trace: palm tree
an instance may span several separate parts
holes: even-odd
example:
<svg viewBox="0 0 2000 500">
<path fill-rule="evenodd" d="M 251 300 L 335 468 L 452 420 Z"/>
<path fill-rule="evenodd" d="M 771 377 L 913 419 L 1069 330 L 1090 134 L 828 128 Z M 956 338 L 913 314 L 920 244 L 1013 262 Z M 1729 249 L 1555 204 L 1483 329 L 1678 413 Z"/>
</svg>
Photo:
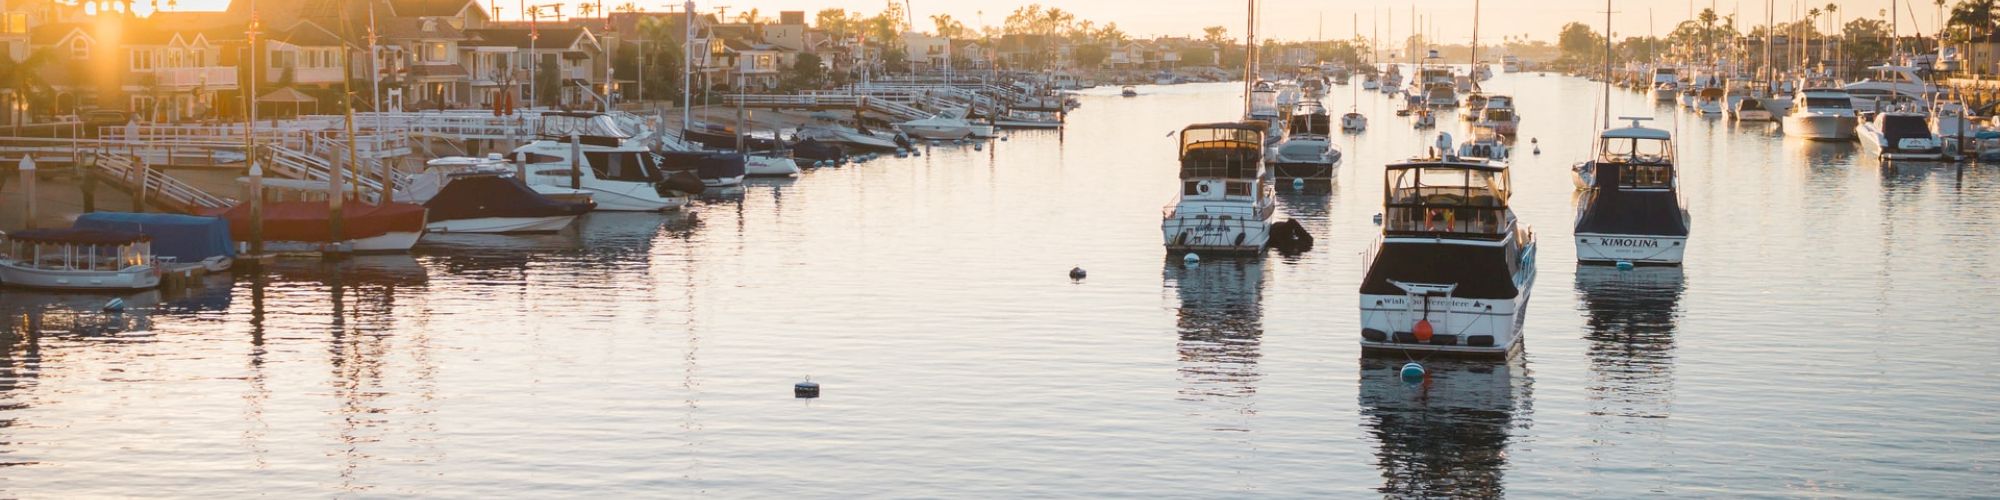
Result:
<svg viewBox="0 0 2000 500">
<path fill-rule="evenodd" d="M 1962 0 L 1952 10 L 1948 24 L 1961 28 L 1963 37 L 1967 42 L 1985 42 L 1979 39 L 1989 35 L 1995 24 L 1996 14 L 2000 14 L 2000 0 Z M 1983 73 L 1976 59 L 1977 51 L 1972 51 L 1969 71 L 1976 74 Z"/>
<path fill-rule="evenodd" d="M 33 101 L 32 97 L 49 89 L 48 83 L 40 76 L 41 71 L 49 66 L 54 61 L 54 55 L 48 48 L 36 50 L 23 60 L 15 61 L 8 57 L 0 54 L 0 94 L 12 95 L 14 100 Z M 14 123 L 19 123 L 18 116 Z"/>
</svg>

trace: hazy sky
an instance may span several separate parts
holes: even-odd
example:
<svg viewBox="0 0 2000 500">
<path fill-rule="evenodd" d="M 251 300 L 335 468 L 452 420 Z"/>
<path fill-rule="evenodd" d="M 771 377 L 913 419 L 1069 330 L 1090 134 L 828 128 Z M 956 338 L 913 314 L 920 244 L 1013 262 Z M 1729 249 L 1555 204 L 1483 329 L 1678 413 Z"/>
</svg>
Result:
<svg viewBox="0 0 2000 500">
<path fill-rule="evenodd" d="M 969 25 L 999 25 L 1013 9 L 1033 2 L 1058 7 L 1099 23 L 1113 22 L 1132 35 L 1198 35 L 1203 26 L 1226 25 L 1234 37 L 1244 34 L 1246 1 L 1140 0 L 959 0 L 955 1 L 909 0 L 919 29 L 930 29 L 929 15 L 947 13 Z M 1357 15 L 1360 34 L 1369 36 L 1372 17 L 1382 16 L 1382 37 L 1408 35 L 1412 5 L 1420 16 L 1435 18 L 1427 32 L 1435 32 L 1439 40 L 1462 42 L 1472 37 L 1473 0 L 1266 0 L 1259 3 L 1263 12 L 1259 38 L 1314 39 L 1322 33 L 1327 39 L 1352 36 Z M 1604 4 L 1602 0 L 1481 0 L 1481 40 L 1497 40 L 1504 34 L 1552 41 L 1561 24 L 1582 20 L 1601 30 Z M 1689 2 L 1669 0 L 1614 0 L 1614 31 L 1622 37 L 1646 35 L 1649 11 L 1656 34 L 1666 34 L 1676 22 L 1689 18 Z M 724 6 L 732 14 L 753 6 L 769 17 L 782 10 L 814 11 L 836 7 L 872 13 L 881 10 L 886 2 L 874 0 L 698 0 L 696 9 L 707 13 Z M 1935 32 L 1938 8 L 1930 0 L 1915 3 L 1902 2 L 1901 33 Z M 1740 27 L 1763 23 L 1765 2 L 1703 1 L 1693 3 L 1695 11 L 1712 6 L 1722 15 L 1737 14 Z M 1849 20 L 1863 16 L 1880 17 L 1892 0 L 1812 0 L 1808 6 L 1840 5 L 1841 16 Z M 220 10 L 229 0 L 180 0 L 183 9 Z M 656 0 L 636 2 L 647 11 L 678 11 L 680 3 Z M 1777 20 L 1789 20 L 1797 0 L 1776 1 Z M 521 0 L 499 0 L 503 18 L 517 17 Z M 625 2 L 621 0 L 602 0 L 606 8 Z M 574 5 L 582 0 L 563 0 Z"/>
</svg>

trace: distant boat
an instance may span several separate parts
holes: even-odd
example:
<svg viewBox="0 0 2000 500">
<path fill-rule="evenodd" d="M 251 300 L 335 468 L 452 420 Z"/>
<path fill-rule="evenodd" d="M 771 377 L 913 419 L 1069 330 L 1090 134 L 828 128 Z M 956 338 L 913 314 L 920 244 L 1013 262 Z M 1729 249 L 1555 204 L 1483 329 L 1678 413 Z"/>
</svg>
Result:
<svg viewBox="0 0 2000 500">
<path fill-rule="evenodd" d="M 120 291 L 149 289 L 159 286 L 162 271 L 152 249 L 152 239 L 141 232 L 99 229 L 46 228 L 24 230 L 11 233 L 0 233 L 0 284 L 12 287 L 63 290 L 96 291 Z"/>
<path fill-rule="evenodd" d="M 1121 96 L 1126 97 L 1134 97 L 1138 96 L 1138 93 L 1134 87 L 1129 85 L 1127 86 L 1123 86 L 1121 90 Z"/>
</svg>

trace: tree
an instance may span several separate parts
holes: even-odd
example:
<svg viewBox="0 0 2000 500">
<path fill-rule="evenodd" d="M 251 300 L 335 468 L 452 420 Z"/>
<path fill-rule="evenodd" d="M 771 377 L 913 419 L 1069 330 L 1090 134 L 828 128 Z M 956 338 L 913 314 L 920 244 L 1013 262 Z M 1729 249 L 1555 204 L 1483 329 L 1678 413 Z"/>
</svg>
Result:
<svg viewBox="0 0 2000 500">
<path fill-rule="evenodd" d="M 937 35 L 944 38 L 954 40 L 962 39 L 966 38 L 968 30 L 961 22 L 954 19 L 948 14 L 939 14 L 931 16 L 931 19 L 935 25 Z"/>
<path fill-rule="evenodd" d="M 1563 26 L 1558 37 L 1558 46 L 1560 50 L 1560 60 L 1570 64 L 1586 64 L 1596 60 L 1601 60 L 1604 42 L 1604 38 L 1596 33 L 1587 24 L 1572 22 Z"/>
<path fill-rule="evenodd" d="M 786 73 L 783 85 L 787 91 L 822 87 L 824 72 L 821 59 L 813 53 L 806 52 L 800 54 Z"/>
<path fill-rule="evenodd" d="M 1180 64 L 1184 66 L 1211 66 L 1216 64 L 1215 50 L 1211 48 L 1193 47 L 1186 47 L 1179 50 L 1180 60 Z"/>
<path fill-rule="evenodd" d="M 1211 26 L 1203 28 L 1204 35 L 1203 40 L 1210 44 L 1219 46 L 1228 42 L 1229 40 L 1226 26 Z"/>
<path fill-rule="evenodd" d="M 1860 18 L 1850 21 L 1845 25 L 1842 35 L 1842 45 L 1849 60 L 1862 61 L 1874 61 L 1886 59 L 1890 55 L 1887 40 L 1890 36 L 1888 23 L 1879 19 Z"/>
<path fill-rule="evenodd" d="M 1953 7 L 1947 25 L 1958 30 L 1956 38 L 1962 41 L 1969 42 L 1986 36 L 1992 33 L 1996 22 L 1996 13 L 2000 13 L 2000 0 L 1962 0 Z M 1986 73 L 1977 60 L 1977 51 L 1971 51 L 1972 60 L 1968 61 L 1968 70 L 1980 74 Z"/>
<path fill-rule="evenodd" d="M 46 102 L 51 100 L 33 98 L 50 88 L 40 75 L 41 70 L 48 66 L 54 57 L 48 48 L 42 48 L 34 51 L 19 62 L 4 54 L 0 54 L 0 94 L 10 94 L 13 100 L 20 100 L 30 102 Z M 13 123 L 21 122 L 18 118 Z"/>
<path fill-rule="evenodd" d="M 816 14 L 815 23 L 816 28 L 828 32 L 836 39 L 844 39 L 849 36 L 860 33 L 861 28 L 861 20 L 858 15 L 851 15 L 843 9 L 833 8 L 831 9 L 823 9 Z"/>
<path fill-rule="evenodd" d="M 1078 46 L 1074 49 L 1073 57 L 1080 67 L 1087 68 L 1096 68 L 1101 67 L 1109 56 L 1109 51 L 1104 45 L 1097 43 L 1091 43 Z"/>
<path fill-rule="evenodd" d="M 684 60 L 682 46 L 677 42 L 680 26 L 679 18 L 653 16 L 642 19 L 637 26 L 638 40 L 645 41 L 635 50 L 619 50 L 614 53 L 614 72 L 619 75 L 632 75 L 635 79 L 643 77 L 643 95 L 635 95 L 639 99 L 669 99 L 678 102 L 681 95 L 681 70 Z M 638 66 L 642 58 L 644 62 L 643 76 Z"/>
<path fill-rule="evenodd" d="M 561 77 L 559 68 L 554 57 L 542 58 L 539 64 L 539 68 L 534 78 L 536 99 L 536 104 L 540 106 L 554 106 L 558 101 L 564 80 Z"/>
</svg>

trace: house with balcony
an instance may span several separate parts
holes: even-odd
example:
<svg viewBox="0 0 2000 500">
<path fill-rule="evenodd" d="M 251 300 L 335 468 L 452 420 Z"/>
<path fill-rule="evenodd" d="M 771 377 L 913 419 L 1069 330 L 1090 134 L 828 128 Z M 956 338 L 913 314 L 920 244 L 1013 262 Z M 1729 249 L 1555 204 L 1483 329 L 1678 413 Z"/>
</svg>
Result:
<svg viewBox="0 0 2000 500">
<path fill-rule="evenodd" d="M 540 27 L 536 28 L 502 28 L 470 30 L 464 53 L 469 78 L 485 91 L 475 93 L 476 106 L 491 106 L 493 98 L 506 89 L 516 89 L 522 92 L 518 102 L 538 106 L 589 108 L 597 105 L 594 94 L 601 94 L 608 80 L 608 60 L 603 57 L 603 48 L 598 38 L 586 27 Z M 542 88 L 552 84 L 554 89 Z"/>
<path fill-rule="evenodd" d="M 939 69 L 950 63 L 951 51 L 951 41 L 944 37 L 931 35 L 919 32 L 904 32 L 901 38 L 903 45 L 906 60 L 911 66 L 913 70 L 919 72 Z"/>
<path fill-rule="evenodd" d="M 338 35 L 314 22 L 301 20 L 284 30 L 268 35 L 263 46 L 265 67 L 258 76 L 260 93 L 267 93 L 283 87 L 289 87 L 320 100 L 317 109 L 333 109 L 337 106 L 343 80 L 346 76 L 341 64 L 346 56 L 343 52 L 343 42 Z M 364 67 L 354 73 L 358 79 L 366 79 L 368 68 Z"/>
</svg>

